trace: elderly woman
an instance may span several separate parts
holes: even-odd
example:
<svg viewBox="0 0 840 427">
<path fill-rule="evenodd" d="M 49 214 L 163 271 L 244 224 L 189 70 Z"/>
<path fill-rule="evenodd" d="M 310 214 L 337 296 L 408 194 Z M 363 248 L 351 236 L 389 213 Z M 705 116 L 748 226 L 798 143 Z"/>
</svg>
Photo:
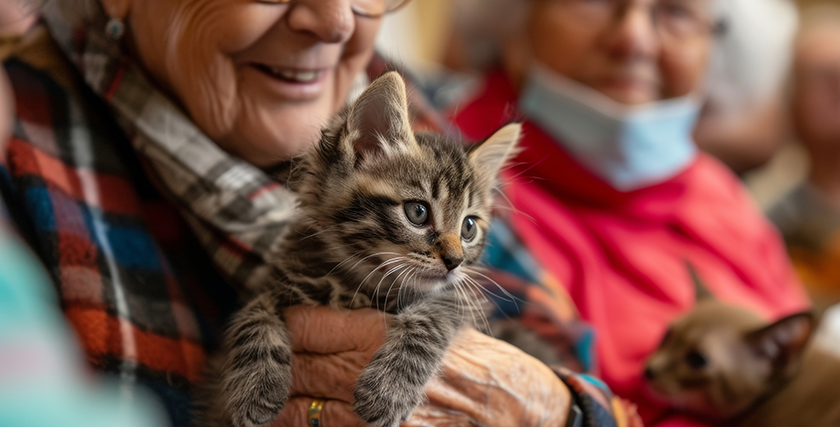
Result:
<svg viewBox="0 0 840 427">
<path fill-rule="evenodd" d="M 266 176 L 265 168 L 281 173 L 291 156 L 317 139 L 319 129 L 344 103 L 354 81 L 372 61 L 373 43 L 383 14 L 400 5 L 392 0 L 65 0 L 46 3 L 43 22 L 19 39 L 4 62 L 16 100 L 14 135 L 5 150 L 0 190 L 13 222 L 47 268 L 58 292 L 64 314 L 75 330 L 92 366 L 121 380 L 127 398 L 135 385 L 145 386 L 160 398 L 174 426 L 190 425 L 189 389 L 200 378 L 204 360 L 239 292 L 247 293 L 265 280 L 266 261 L 294 206 L 292 193 Z M 510 346 L 468 330 L 457 339 L 446 357 L 441 377 L 428 386 L 429 403 L 416 411 L 408 424 L 562 425 L 568 414 L 583 414 L 586 422 L 613 424 L 608 394 L 573 405 L 571 389 L 549 368 Z M 297 352 L 293 357 L 296 378 L 291 399 L 275 423 L 279 425 L 361 425 L 352 411 L 352 384 L 384 336 L 382 314 L 374 310 L 347 312 L 301 307 L 287 311 L 286 318 Z M 580 397 L 593 384 L 566 377 Z"/>
<path fill-rule="evenodd" d="M 691 263 L 718 298 L 755 309 L 772 318 L 805 308 L 808 304 L 776 232 L 762 217 L 736 179 L 716 160 L 697 152 L 691 138 L 714 31 L 711 0 L 509 0 L 501 10 L 505 26 L 488 19 L 467 30 L 467 40 L 490 26 L 498 41 L 498 66 L 489 72 L 475 100 L 463 103 L 455 121 L 468 137 L 480 139 L 519 112 L 525 116 L 522 152 L 509 172 L 505 191 L 513 207 L 507 219 L 495 225 L 497 245 L 490 244 L 489 261 L 515 274 L 538 279 L 543 287 L 567 290 L 584 319 L 589 321 L 597 331 L 596 369 L 617 394 L 637 402 L 646 425 L 683 426 L 691 422 L 674 416 L 673 410 L 658 403 L 644 385 L 643 362 L 661 341 L 669 321 L 694 305 L 694 288 L 686 264 Z M 551 301 L 536 300 L 532 305 L 551 313 Z M 541 333 L 549 342 L 553 329 L 543 327 Z"/>
</svg>

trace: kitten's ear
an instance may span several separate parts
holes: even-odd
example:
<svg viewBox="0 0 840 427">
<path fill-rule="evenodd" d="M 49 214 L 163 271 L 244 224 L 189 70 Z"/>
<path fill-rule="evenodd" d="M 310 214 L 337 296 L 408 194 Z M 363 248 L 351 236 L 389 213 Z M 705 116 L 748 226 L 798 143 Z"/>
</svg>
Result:
<svg viewBox="0 0 840 427">
<path fill-rule="evenodd" d="M 490 171 L 495 177 L 506 162 L 516 154 L 515 148 L 521 134 L 522 125 L 519 123 L 512 123 L 503 127 L 497 131 L 487 139 L 470 147 L 469 154 L 470 159 L 477 165 L 481 166 L 482 169 Z"/>
<path fill-rule="evenodd" d="M 686 267 L 687 271 L 688 271 L 694 286 L 695 296 L 695 303 L 708 300 L 717 300 L 714 296 L 709 290 L 690 261 L 684 260 Z"/>
<path fill-rule="evenodd" d="M 770 325 L 746 334 L 746 341 L 759 356 L 766 358 L 771 362 L 773 369 L 773 376 L 789 374 L 796 365 L 809 341 L 814 328 L 814 319 L 811 313 L 803 312 L 788 316 Z"/>
<path fill-rule="evenodd" d="M 348 117 L 347 128 L 349 132 L 347 140 L 351 144 L 357 159 L 366 160 L 379 155 L 387 155 L 396 151 L 401 151 L 409 145 L 415 143 L 409 117 L 406 89 L 403 79 L 397 72 L 389 72 L 381 76 L 369 85 L 351 108 Z"/>
</svg>

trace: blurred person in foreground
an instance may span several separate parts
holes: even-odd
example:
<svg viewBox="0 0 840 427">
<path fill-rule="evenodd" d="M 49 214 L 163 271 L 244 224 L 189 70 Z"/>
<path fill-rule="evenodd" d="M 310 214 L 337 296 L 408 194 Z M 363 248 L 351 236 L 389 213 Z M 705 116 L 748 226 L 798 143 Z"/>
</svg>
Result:
<svg viewBox="0 0 840 427">
<path fill-rule="evenodd" d="M 44 19 L 14 42 L 3 61 L 15 99 L 14 134 L 0 157 L 0 194 L 9 214 L 8 219 L 44 265 L 58 294 L 58 303 L 93 368 L 120 382 L 123 390 L 147 389 L 159 398 L 173 426 L 191 426 L 190 391 L 201 375 L 205 360 L 238 296 L 265 286 L 271 252 L 296 204 L 294 194 L 268 174 L 281 175 L 291 157 L 318 139 L 320 127 L 346 103 L 354 81 L 378 75 L 387 65 L 372 50 L 382 16 L 404 2 L 387 0 L 64 0 L 47 2 L 41 11 Z M 577 383 L 574 376 L 561 378 L 547 366 L 507 344 L 467 329 L 455 340 L 445 358 L 442 375 L 427 386 L 429 402 L 416 410 L 406 425 L 561 425 L 569 413 L 581 415 L 588 425 L 628 425 L 621 408 L 612 407 L 609 391 Z M 295 349 L 293 394 L 274 425 L 311 426 L 311 416 L 324 427 L 360 425 L 348 390 L 382 341 L 386 320 L 377 310 L 338 311 L 325 307 L 297 307 L 284 312 Z M 415 101 L 415 126 L 434 127 L 434 114 Z M 25 280 L 14 280 L 11 287 L 35 286 Z M 573 395 L 589 399 L 572 405 Z"/>
<path fill-rule="evenodd" d="M 715 27 L 711 0 L 498 0 L 496 22 L 486 18 L 482 22 L 498 47 L 498 62 L 489 69 L 475 99 L 463 102 L 454 119 L 469 138 L 482 139 L 500 124 L 524 114 L 522 151 L 508 172 L 504 193 L 512 205 L 508 214 L 492 226 L 486 262 L 539 283 L 542 288 L 570 294 L 583 318 L 594 326 L 596 333 L 596 371 L 618 395 L 636 402 L 647 426 L 684 426 L 698 423 L 661 404 L 645 385 L 642 362 L 658 346 L 669 322 L 695 304 L 695 288 L 685 264 L 691 263 L 718 299 L 750 307 L 771 319 L 806 308 L 809 304 L 774 228 L 759 213 L 735 176 L 721 163 L 696 149 L 691 134 L 701 107 L 701 98 Z M 524 313 L 552 312 L 551 300 L 530 303 Z M 537 330 L 548 345 L 556 341 L 550 325 Z M 518 317 L 516 308 L 499 305 L 505 316 Z"/>
<path fill-rule="evenodd" d="M 803 14 L 801 28 L 795 44 L 795 58 L 792 82 L 791 115 L 797 139 L 806 150 L 810 163 L 810 169 L 806 179 L 768 210 L 768 215 L 782 233 L 790 255 L 817 308 L 823 309 L 840 301 L 840 5 L 827 4 L 810 6 Z"/>
</svg>

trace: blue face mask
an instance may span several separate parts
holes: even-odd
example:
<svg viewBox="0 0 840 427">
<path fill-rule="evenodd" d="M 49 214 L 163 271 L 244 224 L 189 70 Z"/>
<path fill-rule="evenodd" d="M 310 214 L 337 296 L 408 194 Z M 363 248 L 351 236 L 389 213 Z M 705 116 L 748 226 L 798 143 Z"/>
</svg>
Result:
<svg viewBox="0 0 840 427">
<path fill-rule="evenodd" d="M 519 101 L 523 113 L 547 132 L 577 161 L 620 191 L 629 191 L 662 182 L 685 169 L 694 159 L 697 151 L 691 136 L 700 108 L 700 101 L 692 96 L 655 102 L 635 107 L 623 105 L 595 90 L 548 70 L 543 66 L 535 65 L 529 74 L 529 79 Z"/>
</svg>

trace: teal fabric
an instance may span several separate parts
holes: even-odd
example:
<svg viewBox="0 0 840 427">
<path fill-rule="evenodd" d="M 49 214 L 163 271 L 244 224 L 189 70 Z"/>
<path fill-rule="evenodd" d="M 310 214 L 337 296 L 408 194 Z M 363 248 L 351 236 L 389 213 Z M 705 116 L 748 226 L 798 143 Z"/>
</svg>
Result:
<svg viewBox="0 0 840 427">
<path fill-rule="evenodd" d="M 89 372 L 69 326 L 65 324 L 47 275 L 31 253 L 19 240 L 0 225 L 0 426 L 7 427 L 105 427 L 159 427 L 168 425 L 156 403 L 140 389 L 121 388 L 115 383 L 97 378 Z"/>
</svg>

